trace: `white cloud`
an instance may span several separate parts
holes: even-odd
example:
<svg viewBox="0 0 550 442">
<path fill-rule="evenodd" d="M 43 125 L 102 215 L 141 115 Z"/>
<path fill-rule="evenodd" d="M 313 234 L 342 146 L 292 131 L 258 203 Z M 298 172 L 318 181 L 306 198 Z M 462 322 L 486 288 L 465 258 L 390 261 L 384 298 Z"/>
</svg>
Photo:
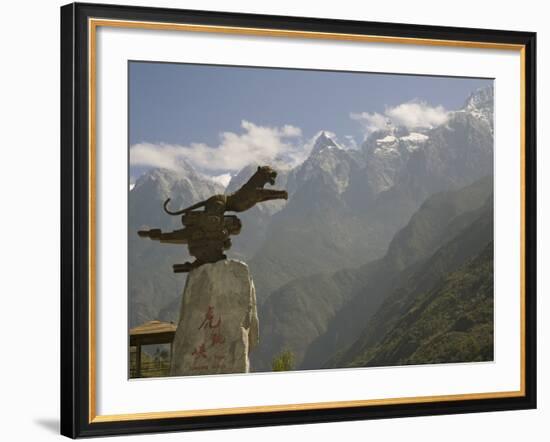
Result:
<svg viewBox="0 0 550 442">
<path fill-rule="evenodd" d="M 181 168 L 182 162 L 187 161 L 198 169 L 206 172 L 217 171 L 238 171 L 250 163 L 281 162 L 285 163 L 294 162 L 302 149 L 298 148 L 292 140 L 301 136 L 301 129 L 294 126 L 273 127 L 259 126 L 245 120 L 241 121 L 242 133 L 224 132 L 220 134 L 220 142 L 218 146 L 209 146 L 203 143 L 193 143 L 187 146 L 166 144 L 140 143 L 130 146 L 130 165 L 135 166 L 162 167 L 174 170 Z"/>
<path fill-rule="evenodd" d="M 443 106 L 431 106 L 425 102 L 414 101 L 400 104 L 394 107 L 388 107 L 383 114 L 363 112 L 361 113 L 351 113 L 350 118 L 359 122 L 363 127 L 364 131 L 367 136 L 375 131 L 386 129 L 389 125 L 400 126 L 404 126 L 409 129 L 418 128 L 430 128 L 441 125 L 447 122 L 449 113 Z"/>
<path fill-rule="evenodd" d="M 388 124 L 390 121 L 388 117 L 383 115 L 379 113 L 373 113 L 364 112 L 360 113 L 351 113 L 350 116 L 352 119 L 357 121 L 361 124 L 366 135 L 387 128 Z"/>
<path fill-rule="evenodd" d="M 211 176 L 212 180 L 216 181 L 217 182 L 225 187 L 227 187 L 227 186 L 231 180 L 232 176 L 231 174 L 227 173 L 223 174 L 214 176 Z"/>
<path fill-rule="evenodd" d="M 444 124 L 448 119 L 448 112 L 441 106 L 432 107 L 426 103 L 420 102 L 411 102 L 409 103 L 404 103 L 392 108 L 387 109 L 385 114 L 389 116 L 397 125 L 401 125 L 410 128 L 430 128 Z"/>
<path fill-rule="evenodd" d="M 162 144 L 144 143 L 139 143 L 131 146 L 130 149 L 130 164 L 133 166 L 144 166 L 164 168 L 172 170 L 176 170 L 180 169 L 182 159 L 184 159 L 182 155 L 181 146 L 172 145 L 161 143 Z"/>
<path fill-rule="evenodd" d="M 285 136 L 290 137 L 297 137 L 301 136 L 302 133 L 300 128 L 293 126 L 289 125 L 285 125 L 282 129 L 282 132 Z"/>
</svg>

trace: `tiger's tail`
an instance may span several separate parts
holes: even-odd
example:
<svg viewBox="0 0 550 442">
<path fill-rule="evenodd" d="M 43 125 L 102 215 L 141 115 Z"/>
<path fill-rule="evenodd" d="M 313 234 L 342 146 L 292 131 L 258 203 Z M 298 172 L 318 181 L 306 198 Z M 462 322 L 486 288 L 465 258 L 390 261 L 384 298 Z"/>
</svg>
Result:
<svg viewBox="0 0 550 442">
<path fill-rule="evenodd" d="M 165 211 L 165 212 L 171 215 L 178 215 L 191 211 L 200 207 L 206 206 L 205 205 L 206 201 L 202 201 L 191 206 L 174 212 L 170 211 L 167 207 L 167 206 L 171 199 L 169 198 L 164 202 L 163 207 Z"/>
</svg>

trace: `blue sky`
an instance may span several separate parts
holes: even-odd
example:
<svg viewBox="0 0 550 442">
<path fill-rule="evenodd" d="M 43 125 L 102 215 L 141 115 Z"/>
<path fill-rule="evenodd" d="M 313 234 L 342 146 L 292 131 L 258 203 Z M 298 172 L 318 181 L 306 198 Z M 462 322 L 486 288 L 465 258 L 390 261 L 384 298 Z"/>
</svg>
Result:
<svg viewBox="0 0 550 442">
<path fill-rule="evenodd" d="M 183 157 L 200 170 L 211 175 L 233 173 L 246 158 L 236 161 L 239 156 L 276 155 L 289 161 L 300 161 L 300 152 L 311 138 L 321 130 L 332 131 L 343 144 L 361 143 L 376 115 L 385 117 L 394 115 L 405 118 L 413 112 L 420 112 L 421 116 L 439 114 L 460 108 L 470 93 L 478 88 L 490 85 L 493 80 L 363 73 L 217 66 L 166 63 L 130 62 L 129 67 L 129 134 L 131 150 L 131 176 L 134 178 L 149 167 L 167 166 Z M 398 106 L 412 102 L 417 105 L 408 107 Z"/>
</svg>

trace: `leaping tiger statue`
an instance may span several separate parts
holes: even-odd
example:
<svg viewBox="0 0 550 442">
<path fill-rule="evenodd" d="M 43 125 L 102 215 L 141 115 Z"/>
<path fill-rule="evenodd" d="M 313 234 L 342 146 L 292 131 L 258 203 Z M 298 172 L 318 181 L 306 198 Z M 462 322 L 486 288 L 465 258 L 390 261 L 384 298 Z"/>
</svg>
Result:
<svg viewBox="0 0 550 442">
<path fill-rule="evenodd" d="M 227 258 L 223 252 L 231 247 L 230 236 L 240 233 L 242 223 L 235 215 L 225 215 L 225 212 L 243 212 L 262 202 L 279 199 L 288 200 L 288 194 L 286 190 L 265 189 L 264 186 L 268 183 L 274 186 L 277 172 L 268 166 L 260 166 L 254 174 L 243 186 L 233 193 L 229 194 L 219 194 L 180 210 L 172 211 L 168 209 L 169 198 L 163 203 L 164 210 L 171 215 L 182 215 L 182 223 L 185 228 L 169 232 L 163 232 L 159 229 L 143 230 L 138 231 L 139 237 L 145 237 L 165 243 L 180 244 L 188 244 L 189 254 L 196 258 L 195 262 L 173 265 L 174 273 L 187 272 L 205 263 L 213 263 Z"/>
</svg>

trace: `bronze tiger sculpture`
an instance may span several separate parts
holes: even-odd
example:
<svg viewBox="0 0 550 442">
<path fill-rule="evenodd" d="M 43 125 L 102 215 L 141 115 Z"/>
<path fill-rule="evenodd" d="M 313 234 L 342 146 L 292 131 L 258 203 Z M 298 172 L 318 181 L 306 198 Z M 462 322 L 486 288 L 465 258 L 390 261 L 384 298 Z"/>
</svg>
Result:
<svg viewBox="0 0 550 442">
<path fill-rule="evenodd" d="M 170 232 L 162 233 L 159 229 L 143 230 L 137 232 L 140 237 L 145 237 L 165 243 L 180 244 L 187 244 L 190 254 L 197 259 L 192 263 L 174 264 L 174 272 L 187 272 L 205 263 L 213 263 L 227 258 L 223 252 L 231 247 L 230 236 L 240 233 L 242 223 L 235 215 L 225 215 L 225 212 L 243 212 L 262 202 L 279 199 L 288 200 L 288 193 L 284 190 L 265 189 L 264 186 L 268 183 L 274 186 L 277 172 L 268 166 L 260 166 L 254 174 L 243 186 L 233 193 L 227 195 L 219 194 L 180 210 L 171 212 L 168 208 L 169 198 L 163 203 L 164 210 L 171 215 L 182 215 L 182 223 L 185 228 Z M 200 211 L 195 209 L 205 208 Z"/>
<path fill-rule="evenodd" d="M 167 199 L 164 204 L 164 210 L 171 215 L 178 215 L 192 211 L 199 208 L 204 207 L 204 212 L 211 214 L 222 214 L 227 211 L 238 212 L 242 212 L 251 208 L 258 203 L 276 199 L 288 199 L 288 193 L 283 190 L 263 189 L 268 182 L 273 186 L 278 173 L 269 166 L 259 166 L 255 173 L 242 187 L 232 194 L 227 195 L 223 194 L 215 195 L 205 200 L 184 209 L 174 212 L 167 209 L 170 198 Z"/>
</svg>

